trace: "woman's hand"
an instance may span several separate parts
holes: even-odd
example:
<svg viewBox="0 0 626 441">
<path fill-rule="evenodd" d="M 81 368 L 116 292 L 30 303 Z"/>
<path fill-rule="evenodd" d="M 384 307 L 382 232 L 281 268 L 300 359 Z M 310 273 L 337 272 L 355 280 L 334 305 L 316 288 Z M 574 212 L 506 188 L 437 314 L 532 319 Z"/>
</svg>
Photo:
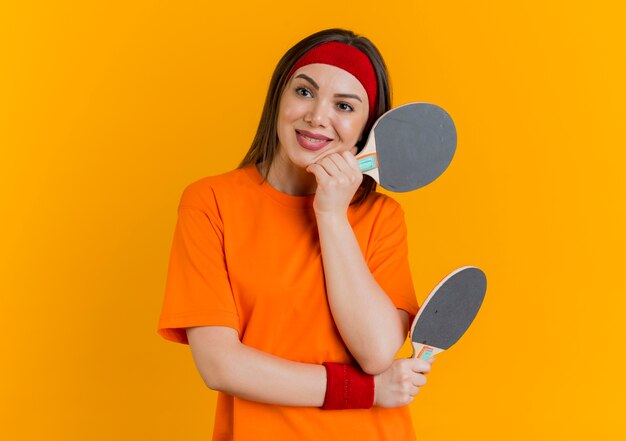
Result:
<svg viewBox="0 0 626 441">
<path fill-rule="evenodd" d="M 425 374 L 430 371 L 433 358 L 427 361 L 413 358 L 403 359 L 396 359 L 388 370 L 374 377 L 375 385 L 375 396 L 374 405 L 381 407 L 390 408 L 400 407 L 411 403 L 414 397 L 426 383 L 426 379 Z"/>
<path fill-rule="evenodd" d="M 345 151 L 341 153 L 332 153 L 324 157 L 317 162 L 308 166 L 306 170 L 315 175 L 317 182 L 317 188 L 313 206 L 317 215 L 324 214 L 345 214 L 352 199 L 363 179 L 363 176 L 357 161 L 354 156 L 356 152 L 356 146 L 349 151 Z"/>
</svg>

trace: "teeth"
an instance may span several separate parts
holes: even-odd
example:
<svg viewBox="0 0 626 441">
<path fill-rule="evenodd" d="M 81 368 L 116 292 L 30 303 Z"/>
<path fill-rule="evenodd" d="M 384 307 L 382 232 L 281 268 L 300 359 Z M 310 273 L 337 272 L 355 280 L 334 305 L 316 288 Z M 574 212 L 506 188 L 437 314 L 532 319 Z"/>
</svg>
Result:
<svg viewBox="0 0 626 441">
<path fill-rule="evenodd" d="M 306 139 L 313 142 L 324 142 L 328 140 L 324 139 L 318 139 L 309 137 L 305 135 L 301 134 L 301 136 L 302 136 Z"/>
</svg>

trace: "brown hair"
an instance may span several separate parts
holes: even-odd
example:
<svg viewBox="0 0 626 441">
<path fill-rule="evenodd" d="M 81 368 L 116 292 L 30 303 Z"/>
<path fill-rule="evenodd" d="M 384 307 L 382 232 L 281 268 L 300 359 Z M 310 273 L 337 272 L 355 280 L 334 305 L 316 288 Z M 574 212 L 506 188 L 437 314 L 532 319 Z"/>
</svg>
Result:
<svg viewBox="0 0 626 441">
<path fill-rule="evenodd" d="M 240 168 L 253 164 L 263 163 L 272 164 L 278 149 L 277 121 L 279 105 L 282 93 L 286 85 L 290 70 L 303 55 L 313 48 L 323 43 L 334 41 L 353 46 L 365 53 L 371 61 L 375 71 L 377 83 L 377 101 L 374 114 L 364 129 L 361 139 L 357 145 L 359 152 L 363 147 L 372 125 L 379 116 L 391 108 L 391 92 L 387 69 L 382 56 L 371 41 L 348 30 L 340 29 L 328 29 L 313 34 L 300 41 L 285 53 L 274 70 L 256 134 L 249 150 L 239 165 Z M 352 203 L 361 203 L 376 187 L 376 182 L 370 177 L 364 174 L 364 179 Z M 270 169 L 266 166 L 264 174 L 265 180 Z"/>
</svg>

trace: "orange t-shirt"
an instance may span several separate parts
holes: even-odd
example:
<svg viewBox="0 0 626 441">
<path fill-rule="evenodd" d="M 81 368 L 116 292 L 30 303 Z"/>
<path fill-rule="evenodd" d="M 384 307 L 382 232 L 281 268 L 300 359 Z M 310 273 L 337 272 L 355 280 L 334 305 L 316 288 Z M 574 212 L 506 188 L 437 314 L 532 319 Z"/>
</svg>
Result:
<svg viewBox="0 0 626 441">
<path fill-rule="evenodd" d="M 181 197 L 171 253 L 163 308 L 158 327 L 160 336 L 175 342 L 188 343 L 185 328 L 195 326 L 228 326 L 238 331 L 241 341 L 246 345 L 292 361 L 320 364 L 326 361 L 344 363 L 354 362 L 335 326 L 326 295 L 322 261 L 315 216 L 312 206 L 313 196 L 292 196 L 279 192 L 264 181 L 254 165 L 217 176 L 203 178 L 189 185 Z M 219 393 L 215 421 L 214 440 L 341 440 L 411 440 L 415 438 L 408 408 L 328 411 L 317 408 L 288 407 L 258 403 Z M 371 273 L 396 306 L 414 316 L 418 309 L 408 264 L 406 230 L 402 209 L 392 198 L 373 192 L 362 205 L 349 207 L 348 217 Z"/>
</svg>

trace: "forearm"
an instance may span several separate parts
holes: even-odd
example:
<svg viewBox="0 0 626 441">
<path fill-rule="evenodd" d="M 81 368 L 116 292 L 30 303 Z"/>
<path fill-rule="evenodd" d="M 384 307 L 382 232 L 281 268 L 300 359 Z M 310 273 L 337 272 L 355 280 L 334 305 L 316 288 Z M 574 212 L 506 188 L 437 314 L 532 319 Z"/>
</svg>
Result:
<svg viewBox="0 0 626 441">
<path fill-rule="evenodd" d="M 382 372 L 390 366 L 397 352 L 405 340 L 408 323 L 376 281 L 370 272 L 346 215 L 330 214 L 316 216 L 317 218 L 328 299 L 335 323 L 347 347 L 365 371 L 374 374 Z"/>
<path fill-rule="evenodd" d="M 326 372 L 324 366 L 289 361 L 246 346 L 241 343 L 235 330 L 221 327 L 188 328 L 187 333 L 195 363 L 202 377 L 209 388 L 227 393 L 244 399 L 271 404 L 291 406 L 321 407 L 324 401 L 326 386 Z"/>
</svg>

